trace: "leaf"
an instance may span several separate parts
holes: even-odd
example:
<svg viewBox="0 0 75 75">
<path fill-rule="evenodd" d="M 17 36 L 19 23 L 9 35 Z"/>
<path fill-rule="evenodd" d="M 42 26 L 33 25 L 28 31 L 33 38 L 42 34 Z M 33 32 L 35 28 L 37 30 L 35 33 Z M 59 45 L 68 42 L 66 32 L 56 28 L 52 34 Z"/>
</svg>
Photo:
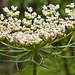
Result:
<svg viewBox="0 0 75 75">
<path fill-rule="evenodd" d="M 43 58 L 44 59 L 42 55 L 39 53 L 38 53 L 40 57 L 41 55 L 41 58 L 39 59 L 41 59 L 39 63 L 38 63 L 36 68 L 40 66 L 43 62 Z"/>
<path fill-rule="evenodd" d="M 21 70 L 20 70 L 15 74 L 13 75 L 24 75 L 23 72 L 24 74 L 27 70 L 31 69 L 31 66 L 26 69 L 27 68 L 25 68 Z"/>
<path fill-rule="evenodd" d="M 43 54 L 44 58 L 50 58 L 51 54 L 55 51 L 55 49 L 50 52 L 48 52 L 44 50 L 40 50 L 41 54 Z"/>
<path fill-rule="evenodd" d="M 1 41 L 1 43 L 9 47 L 14 48 L 21 49 L 23 49 L 15 46 L 14 46 L 7 44 Z"/>
<path fill-rule="evenodd" d="M 0 48 L 0 52 L 7 52 L 9 50 L 1 50 Z"/>
<path fill-rule="evenodd" d="M 65 58 L 75 58 L 75 56 L 67 56 L 57 55 L 57 56 Z"/>
<path fill-rule="evenodd" d="M 16 61 L 20 60 L 18 59 L 20 58 L 27 54 L 27 52 L 19 56 L 16 60 Z M 17 61 L 16 64 L 17 71 L 19 71 L 18 63 Z"/>
<path fill-rule="evenodd" d="M 43 50 L 40 50 L 40 52 L 45 58 L 48 54 L 49 56 L 49 53 Z"/>
<path fill-rule="evenodd" d="M 3 53 L 0 53 L 0 55 L 6 56 L 9 57 L 16 58 L 18 56 L 13 56 L 7 55 Z"/>
<path fill-rule="evenodd" d="M 44 65 L 39 65 L 47 69 L 51 69 L 50 68 Z"/>
<path fill-rule="evenodd" d="M 24 69 L 23 70 L 19 70 L 15 75 L 18 75 L 26 72 L 23 71 L 27 71 L 30 67 L 29 66 L 32 61 L 31 60 L 32 56 L 32 52 L 29 58 L 30 62 L 29 60 L 28 62 Z"/>
<path fill-rule="evenodd" d="M 0 61 L 7 62 L 16 62 L 20 63 L 30 61 L 30 59 L 26 59 L 26 60 L 17 61 L 11 60 L 0 60 Z"/>
<path fill-rule="evenodd" d="M 20 48 L 19 46 L 15 46 L 7 44 L 1 41 L 1 43 L 7 46 L 11 49 L 12 48 L 18 49 L 22 50 L 20 49 L 24 50 L 23 49 L 26 51 L 32 51 L 29 49 L 32 49 L 28 47 L 26 48 L 24 47 Z"/>
<path fill-rule="evenodd" d="M 12 49 L 8 52 L 19 52 L 17 53 L 21 52 L 25 52 L 25 50 L 12 50 Z"/>
</svg>

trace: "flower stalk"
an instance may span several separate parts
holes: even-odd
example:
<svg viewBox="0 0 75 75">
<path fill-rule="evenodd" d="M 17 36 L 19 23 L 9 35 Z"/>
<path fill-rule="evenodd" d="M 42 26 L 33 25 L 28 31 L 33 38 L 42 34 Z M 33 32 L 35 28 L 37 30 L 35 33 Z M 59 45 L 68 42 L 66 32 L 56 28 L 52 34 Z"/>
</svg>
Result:
<svg viewBox="0 0 75 75">
<path fill-rule="evenodd" d="M 33 75 L 37 75 L 37 63 L 36 65 L 37 61 L 37 51 L 34 51 L 34 55 L 33 60 L 34 60 L 33 65 Z"/>
</svg>

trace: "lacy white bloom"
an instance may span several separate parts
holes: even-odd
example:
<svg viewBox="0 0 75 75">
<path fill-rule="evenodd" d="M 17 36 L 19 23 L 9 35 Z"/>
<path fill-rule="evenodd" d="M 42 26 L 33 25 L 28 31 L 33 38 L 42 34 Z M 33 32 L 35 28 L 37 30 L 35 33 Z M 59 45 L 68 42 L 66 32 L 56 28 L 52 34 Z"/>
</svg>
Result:
<svg viewBox="0 0 75 75">
<path fill-rule="evenodd" d="M 6 38 L 7 40 L 13 44 L 18 45 L 22 47 L 22 46 L 24 47 L 31 46 L 33 47 L 44 43 L 44 45 L 48 43 L 50 43 L 56 39 L 56 38 L 60 38 L 66 35 L 65 32 L 66 31 L 65 26 L 69 28 L 70 29 L 74 29 L 75 21 L 74 22 L 75 18 L 75 11 L 74 7 L 73 9 L 66 8 L 65 11 L 69 17 L 65 17 L 65 19 L 61 18 L 59 18 L 59 14 L 60 15 L 58 11 L 57 13 L 57 8 L 58 10 L 60 6 L 58 5 L 60 4 L 55 5 L 57 6 L 50 4 L 47 6 L 45 5 L 41 8 L 43 8 L 42 12 L 45 17 L 46 18 L 42 18 L 41 15 L 37 15 L 37 13 L 36 12 L 32 12 L 33 10 L 33 8 L 31 7 L 27 7 L 28 11 L 29 12 L 25 11 L 25 14 L 22 20 L 18 18 L 20 13 L 21 12 L 17 11 L 17 7 L 11 6 L 11 10 L 10 11 L 7 7 L 3 8 L 3 9 L 6 14 L 6 18 L 2 13 L 0 16 L 0 40 L 4 40 Z M 72 3 L 71 5 L 73 5 Z"/>
</svg>

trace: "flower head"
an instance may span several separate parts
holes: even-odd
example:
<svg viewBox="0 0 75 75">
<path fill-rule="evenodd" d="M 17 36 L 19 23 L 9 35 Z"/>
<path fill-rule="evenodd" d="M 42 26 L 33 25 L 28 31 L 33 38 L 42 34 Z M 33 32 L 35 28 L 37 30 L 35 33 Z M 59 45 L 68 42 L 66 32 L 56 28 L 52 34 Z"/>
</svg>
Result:
<svg viewBox="0 0 75 75">
<path fill-rule="evenodd" d="M 55 5 L 57 6 L 50 4 L 48 6 L 44 5 L 43 8 L 42 12 L 45 17 L 46 18 L 42 18 L 41 15 L 37 15 L 37 13 L 35 12 L 33 12 L 33 8 L 31 7 L 27 7 L 28 11 L 29 12 L 25 11 L 25 15 L 22 20 L 18 18 L 19 16 L 20 11 L 17 11 L 17 7 L 11 6 L 11 10 L 10 11 L 7 7 L 3 8 L 3 9 L 6 14 L 7 18 L 5 16 L 4 17 L 2 13 L 0 16 L 0 40 L 4 40 L 5 38 L 10 42 L 13 44 L 23 47 L 30 46 L 35 47 L 33 46 L 37 47 L 35 46 L 42 44 L 44 41 L 44 45 L 48 43 L 50 43 L 56 39 L 56 38 L 60 38 L 66 35 L 65 32 L 66 31 L 65 26 L 69 28 L 70 29 L 74 29 L 75 21 L 74 22 L 75 16 L 75 10 L 74 8 L 70 10 L 69 8 L 66 8 L 65 11 L 69 16 L 70 17 L 65 17 L 65 19 L 61 18 L 60 18 L 59 14 L 60 16 L 59 12 L 56 11 L 59 9 L 59 4 Z M 75 5 L 71 4 L 71 8 L 72 7 Z"/>
</svg>

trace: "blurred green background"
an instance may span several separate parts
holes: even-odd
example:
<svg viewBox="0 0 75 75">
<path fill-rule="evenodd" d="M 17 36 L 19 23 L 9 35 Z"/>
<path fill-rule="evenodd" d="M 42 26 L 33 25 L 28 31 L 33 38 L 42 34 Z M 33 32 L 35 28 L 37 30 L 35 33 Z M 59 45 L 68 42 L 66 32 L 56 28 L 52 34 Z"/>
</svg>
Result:
<svg viewBox="0 0 75 75">
<path fill-rule="evenodd" d="M 45 5 L 52 4 L 57 5 L 55 4 L 60 4 L 60 8 L 59 11 L 62 17 L 64 18 L 65 14 L 64 12 L 64 8 L 65 8 L 67 4 L 69 4 L 73 2 L 75 3 L 75 0 L 0 0 L 0 14 L 3 13 L 2 8 L 6 6 L 10 8 L 12 6 L 10 5 L 18 6 L 18 10 L 22 11 L 21 12 L 20 17 L 23 17 L 24 15 L 24 11 L 27 9 L 25 8 L 30 6 L 33 7 L 34 11 L 35 11 L 39 14 L 41 15 L 42 6 Z M 75 58 L 64 58 L 56 56 L 52 56 L 48 59 L 43 59 L 45 60 L 44 65 L 48 67 L 50 69 L 48 69 L 44 67 L 39 66 L 37 71 L 37 75 L 75 75 Z M 13 74 L 20 75 L 32 75 L 32 69 L 31 67 L 27 69 L 25 69 L 24 68 L 26 63 L 19 63 L 19 67 L 20 69 L 24 69 L 24 70 L 20 73 L 17 73 L 17 69 L 16 68 L 15 63 L 5 62 L 0 61 L 0 75 L 15 75 Z M 66 48 L 68 49 L 61 54 L 64 55 L 75 56 L 75 47 L 73 48 Z M 54 44 L 52 45 L 66 45 L 71 37 L 70 35 L 69 37 L 68 37 L 61 41 Z M 0 59 L 5 60 L 3 59 L 8 59 L 8 60 L 12 58 L 5 57 L 0 55 Z M 75 42 L 75 34 L 74 37 L 72 41 L 73 42 Z M 3 46 L 4 47 L 1 43 L 0 46 L 1 47 Z M 12 56 L 12 53 L 11 54 Z"/>
</svg>

